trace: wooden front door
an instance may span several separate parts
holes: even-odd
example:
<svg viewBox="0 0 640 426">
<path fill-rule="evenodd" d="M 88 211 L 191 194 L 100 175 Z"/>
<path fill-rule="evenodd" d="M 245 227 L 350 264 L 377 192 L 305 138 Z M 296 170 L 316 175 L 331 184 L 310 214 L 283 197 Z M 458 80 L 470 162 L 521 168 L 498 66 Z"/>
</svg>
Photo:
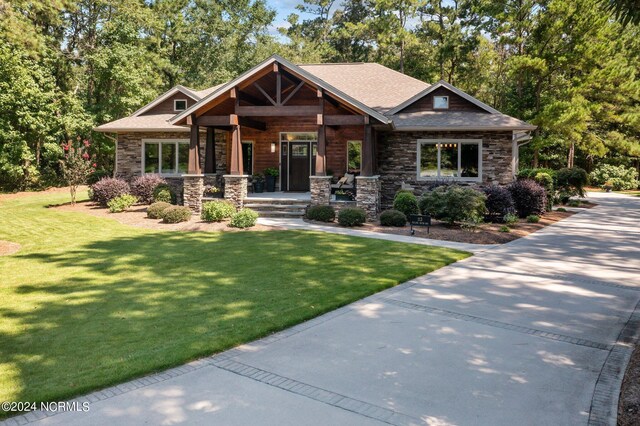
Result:
<svg viewBox="0 0 640 426">
<path fill-rule="evenodd" d="M 289 163 L 288 178 L 289 180 L 288 191 L 309 191 L 310 187 L 309 176 L 310 176 L 311 152 L 311 147 L 309 142 L 289 142 Z"/>
</svg>

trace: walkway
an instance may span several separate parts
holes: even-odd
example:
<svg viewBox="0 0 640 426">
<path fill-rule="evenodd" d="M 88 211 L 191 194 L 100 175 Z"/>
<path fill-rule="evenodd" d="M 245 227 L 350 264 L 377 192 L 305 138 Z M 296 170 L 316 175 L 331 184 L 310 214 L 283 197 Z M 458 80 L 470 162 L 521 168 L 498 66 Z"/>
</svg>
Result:
<svg viewBox="0 0 640 426">
<path fill-rule="evenodd" d="M 77 402 L 91 401 L 90 412 L 57 414 L 41 420 L 40 424 L 83 425 L 176 424 L 265 425 L 370 425 L 382 424 L 477 425 L 553 425 L 614 424 L 619 385 L 623 371 L 640 328 L 640 226 L 640 198 L 598 193 L 600 206 L 583 212 L 512 243 L 479 254 L 270 337 L 197 362 L 79 398 Z M 32 420 L 45 413 L 33 413 L 20 421 Z"/>
</svg>

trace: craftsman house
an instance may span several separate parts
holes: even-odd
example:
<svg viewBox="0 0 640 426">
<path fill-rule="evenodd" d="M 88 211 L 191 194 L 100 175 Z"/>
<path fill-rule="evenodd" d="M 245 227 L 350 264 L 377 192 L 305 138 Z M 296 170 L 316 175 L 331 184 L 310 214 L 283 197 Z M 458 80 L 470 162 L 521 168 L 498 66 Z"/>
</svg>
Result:
<svg viewBox="0 0 640 426">
<path fill-rule="evenodd" d="M 354 201 L 372 217 L 390 204 L 396 191 L 403 186 L 412 186 L 418 193 L 433 180 L 446 180 L 464 183 L 508 183 L 517 169 L 518 143 L 529 139 L 528 134 L 535 126 L 503 114 L 444 81 L 429 84 L 374 63 L 295 65 L 275 54 L 230 82 L 200 91 L 176 86 L 130 116 L 99 126 L 97 131 L 117 134 L 116 175 L 129 178 L 145 173 L 160 173 L 183 194 L 183 202 L 196 211 L 200 209 L 204 185 L 211 184 L 224 188 L 224 197 L 241 206 L 244 202 L 252 176 L 270 168 L 278 169 L 277 191 L 307 193 L 309 204 L 332 203 L 331 187 L 340 178 L 354 176 Z"/>
</svg>

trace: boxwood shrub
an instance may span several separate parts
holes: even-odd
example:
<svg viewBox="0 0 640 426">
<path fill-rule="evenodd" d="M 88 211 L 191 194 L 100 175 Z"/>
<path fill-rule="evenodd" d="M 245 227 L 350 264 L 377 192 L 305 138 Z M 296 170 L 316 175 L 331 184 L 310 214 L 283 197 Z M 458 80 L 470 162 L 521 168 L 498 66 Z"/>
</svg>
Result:
<svg viewBox="0 0 640 426">
<path fill-rule="evenodd" d="M 536 215 L 531 215 L 527 216 L 527 222 L 532 223 L 538 223 L 540 220 L 540 216 Z"/>
<path fill-rule="evenodd" d="M 91 186 L 91 199 L 103 207 L 108 207 L 108 202 L 117 197 L 130 193 L 130 186 L 124 179 L 107 177 L 100 180 Z"/>
<path fill-rule="evenodd" d="M 439 187 L 425 193 L 420 200 L 420 209 L 435 218 L 446 222 L 450 224 L 466 221 L 480 217 L 483 217 L 487 210 L 485 205 L 486 197 L 483 193 L 473 189 L 455 185 L 447 187 Z"/>
<path fill-rule="evenodd" d="M 418 201 L 416 197 L 411 191 L 402 190 L 397 192 L 394 198 L 393 205 L 393 209 L 402 212 L 407 217 L 412 214 L 419 214 L 419 208 Z"/>
<path fill-rule="evenodd" d="M 167 184 L 161 184 L 157 185 L 153 191 L 153 202 L 165 202 L 173 204 L 176 204 L 176 195 L 172 188 Z"/>
<path fill-rule="evenodd" d="M 228 226 L 239 228 L 246 228 L 255 226 L 258 218 L 258 213 L 251 209 L 247 208 L 243 208 L 236 213 L 234 213 Z"/>
<path fill-rule="evenodd" d="M 332 206 L 328 205 L 316 205 L 310 206 L 307 210 L 306 215 L 308 219 L 313 220 L 325 222 L 334 222 L 336 215 L 335 210 Z"/>
<path fill-rule="evenodd" d="M 134 179 L 131 183 L 131 194 L 135 195 L 141 203 L 150 204 L 154 201 L 154 191 L 158 186 L 163 184 L 166 185 L 166 181 L 160 176 L 156 174 L 145 174 Z"/>
<path fill-rule="evenodd" d="M 162 217 L 162 212 L 169 207 L 171 207 L 171 204 L 164 202 L 158 202 L 151 204 L 147 209 L 147 217 L 153 219 L 161 219 Z"/>
<path fill-rule="evenodd" d="M 338 223 L 343 226 L 348 227 L 360 226 L 364 224 L 366 220 L 366 213 L 363 209 L 359 208 L 344 208 L 339 211 L 338 216 Z"/>
<path fill-rule="evenodd" d="M 380 224 L 383 226 L 404 227 L 407 222 L 407 218 L 405 214 L 400 211 L 391 209 L 393 210 L 387 210 L 381 213 L 380 218 Z"/>
<path fill-rule="evenodd" d="M 114 198 L 108 202 L 108 207 L 110 212 L 113 213 L 123 212 L 133 205 L 138 201 L 137 197 L 129 194 L 125 194 Z"/>
<path fill-rule="evenodd" d="M 230 217 L 237 211 L 234 205 L 227 201 L 221 200 L 215 200 L 213 201 L 205 202 L 202 207 L 201 219 L 208 222 L 213 222 L 211 221 L 219 222 Z"/>
<path fill-rule="evenodd" d="M 161 216 L 164 223 L 178 223 L 187 221 L 192 217 L 192 212 L 190 208 L 185 206 L 178 206 L 172 205 L 162 211 Z"/>
<path fill-rule="evenodd" d="M 542 215 L 546 210 L 547 195 L 545 190 L 541 185 L 530 179 L 526 179 L 522 180 L 517 180 L 511 183 L 508 187 L 513 199 L 519 217 L 524 218 L 530 215 Z"/>
</svg>

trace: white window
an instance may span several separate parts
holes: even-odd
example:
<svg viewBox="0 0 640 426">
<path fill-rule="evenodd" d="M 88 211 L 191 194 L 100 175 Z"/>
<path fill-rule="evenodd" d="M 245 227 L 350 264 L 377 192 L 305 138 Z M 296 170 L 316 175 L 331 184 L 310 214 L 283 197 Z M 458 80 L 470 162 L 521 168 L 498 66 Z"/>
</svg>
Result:
<svg viewBox="0 0 640 426">
<path fill-rule="evenodd" d="M 179 111 L 183 111 L 187 109 L 187 100 L 185 99 L 175 99 L 174 102 L 174 111 L 179 112 Z"/>
<path fill-rule="evenodd" d="M 434 109 L 448 109 L 449 107 L 449 97 L 447 96 L 434 96 L 433 99 L 433 105 Z"/>
<path fill-rule="evenodd" d="M 474 139 L 432 139 L 430 140 L 417 140 L 417 176 L 419 180 L 450 179 L 464 181 L 482 181 L 482 141 Z"/>
<path fill-rule="evenodd" d="M 150 139 L 148 140 L 143 140 L 143 161 L 142 165 L 143 173 L 154 173 L 166 175 L 177 175 L 187 173 L 189 150 L 189 140 L 164 140 Z"/>
</svg>

